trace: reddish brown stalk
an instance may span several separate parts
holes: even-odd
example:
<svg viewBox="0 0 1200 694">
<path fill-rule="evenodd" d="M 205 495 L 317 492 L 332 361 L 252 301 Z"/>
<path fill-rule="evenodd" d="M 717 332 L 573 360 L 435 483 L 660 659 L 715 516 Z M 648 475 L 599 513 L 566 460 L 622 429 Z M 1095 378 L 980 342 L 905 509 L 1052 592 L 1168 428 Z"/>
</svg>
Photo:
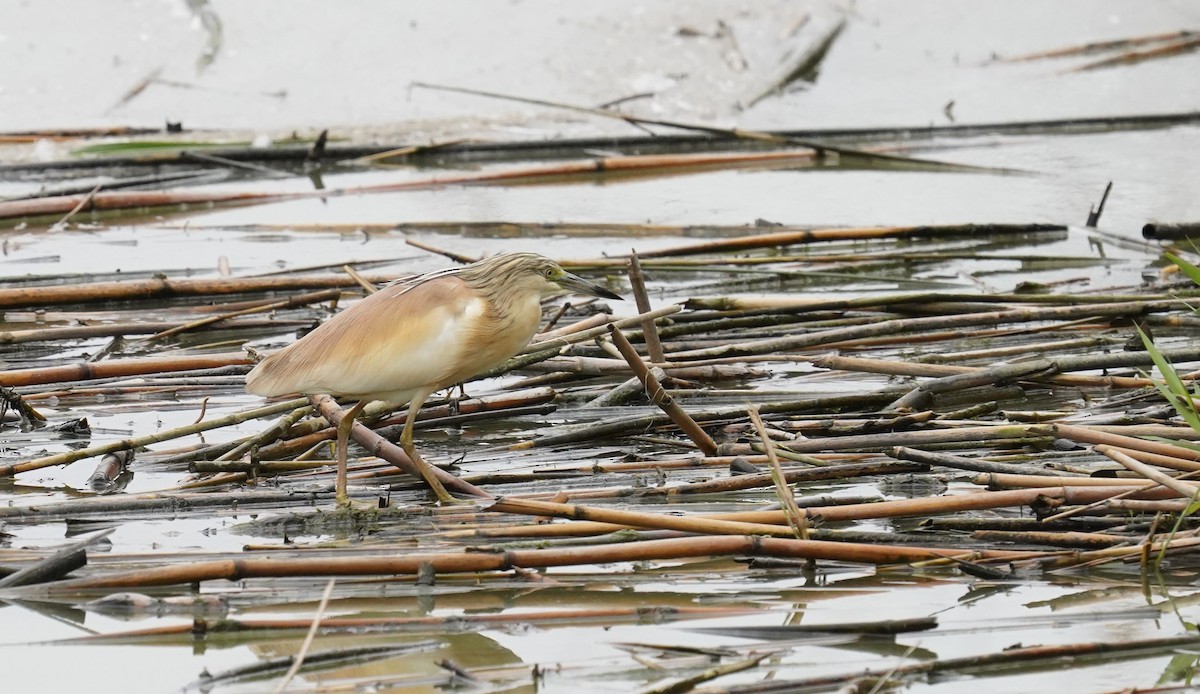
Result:
<svg viewBox="0 0 1200 694">
<path fill-rule="evenodd" d="M 1006 58 L 1002 58 L 997 62 L 1020 62 L 1076 56 L 1137 46 L 1189 38 L 1196 35 L 1195 31 L 1182 30 L 1120 39 L 1093 42 L 1032 53 Z"/>
<path fill-rule="evenodd" d="M 515 568 L 536 568 L 666 560 L 697 557 L 740 555 L 844 561 L 871 564 L 896 564 L 967 555 L 975 558 L 1008 561 L 1045 556 L 1044 552 L 1001 551 L 985 550 L 966 552 L 956 549 L 880 545 L 733 535 L 726 536 L 668 539 L 584 547 L 477 552 L 341 557 L 258 558 L 223 559 L 139 569 L 80 579 L 60 581 L 41 588 L 51 594 L 71 594 L 86 590 L 175 585 L 222 579 L 236 581 L 257 578 L 323 576 L 411 575 L 431 569 L 439 574 L 490 571 L 510 571 Z"/>
<path fill-rule="evenodd" d="M 238 365 L 248 365 L 253 362 L 243 352 L 203 355 L 195 355 L 167 358 L 142 358 L 115 360 L 91 363 L 87 362 L 69 365 L 0 371 L 0 385 L 11 387 L 38 385 L 68 381 L 80 381 L 94 379 L 213 368 Z"/>
<path fill-rule="evenodd" d="M 1172 57 L 1200 50 L 1200 38 L 1192 36 L 1154 48 L 1138 51 L 1130 51 L 1120 55 L 1105 59 L 1088 63 L 1071 70 L 1071 72 L 1078 72 L 1111 67 L 1135 64 L 1151 60 Z"/>
<path fill-rule="evenodd" d="M 13 308 L 29 306 L 41 307 L 59 304 L 170 298 L 184 296 L 198 296 L 273 291 L 351 287 L 358 286 L 354 279 L 343 275 L 314 275 L 208 279 L 158 277 L 158 278 L 28 287 L 0 287 L 0 308 Z M 397 278 L 393 275 L 366 275 L 367 280 L 374 282 L 386 282 Z"/>
</svg>

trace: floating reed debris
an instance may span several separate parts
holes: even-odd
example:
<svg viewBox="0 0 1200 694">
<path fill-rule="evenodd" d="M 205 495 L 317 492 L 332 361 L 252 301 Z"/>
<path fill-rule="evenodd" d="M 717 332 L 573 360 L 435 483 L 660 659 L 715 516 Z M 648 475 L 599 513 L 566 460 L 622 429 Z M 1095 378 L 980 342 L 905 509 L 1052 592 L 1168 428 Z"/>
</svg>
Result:
<svg viewBox="0 0 1200 694">
<path fill-rule="evenodd" d="M 288 661 L 265 659 L 271 677 L 322 654 L 350 652 L 332 640 L 419 631 L 475 641 L 478 629 L 626 624 L 757 613 L 783 626 L 752 644 L 719 644 L 719 653 L 640 655 L 703 680 L 714 664 L 753 668 L 769 639 L 772 654 L 799 648 L 795 639 L 832 639 L 797 628 L 793 606 L 970 575 L 986 600 L 988 586 L 1070 569 L 1076 582 L 1099 566 L 1116 588 L 1142 590 L 1141 581 L 1120 582 L 1160 553 L 1174 586 L 1188 581 L 1200 549 L 1196 519 L 1155 516 L 1190 511 L 1200 454 L 1178 441 L 1197 439 L 1154 391 L 1149 352 L 1125 348 L 1136 320 L 1155 330 L 1162 353 L 1180 366 L 1200 359 L 1186 339 L 1196 325 L 1186 293 L 1117 289 L 1096 293 L 879 290 L 683 298 L 757 280 L 790 283 L 810 271 L 804 253 L 773 255 L 775 247 L 827 243 L 820 256 L 838 271 L 878 272 L 876 260 L 908 275 L 934 253 L 985 254 L 1010 243 L 1059 242 L 1060 225 L 950 226 L 942 227 L 669 229 L 671 235 L 709 234 L 721 238 L 575 263 L 620 276 L 628 264 L 638 315 L 616 316 L 603 304 L 544 305 L 545 329 L 522 354 L 466 388 L 475 398 L 433 400 L 417 415 L 427 447 L 450 466 L 435 473 L 444 486 L 473 502 L 435 509 L 393 439 L 407 417 L 373 405 L 353 430 L 352 495 L 376 508 L 334 509 L 328 442 L 342 411 L 330 397 L 248 408 L 241 388 L 251 359 L 238 342 L 195 346 L 206 330 L 246 328 L 257 346 L 326 316 L 314 301 L 338 300 L 392 277 L 330 275 L 342 262 L 304 270 L 320 274 L 216 279 L 146 279 L 0 288 L 9 325 L 0 382 L 55 424 L 87 414 L 93 428 L 57 430 L 7 417 L 14 455 L 0 465 L 17 494 L 0 512 L 5 531 L 17 535 L 56 521 L 72 532 L 183 519 L 240 537 L 226 548 L 162 549 L 92 553 L 86 566 L 70 556 L 70 578 L 6 588 L 4 598 L 73 606 L 112 591 L 144 590 L 164 598 L 113 597 L 193 619 L 83 638 L 88 643 L 279 641 L 293 646 L 307 630 L 322 649 Z M 95 490 L 114 493 L 76 498 L 27 491 L 48 474 L 31 472 L 96 456 Z M 0 547 L 4 574 L 36 566 L 56 551 L 25 538 Z M 180 327 L 153 340 L 132 341 L 96 363 L 78 363 L 111 335 L 151 335 Z M 492 683 L 505 677 L 466 663 L 442 668 Z M 148 416 L 171 411 L 190 426 L 147 427 Z M 130 474 L 155 492 L 117 493 Z M 250 323 L 249 312 L 278 310 L 281 318 Z M 953 633 L 922 616 L 930 639 Z M 339 577 L 325 604 L 319 598 L 326 577 Z M 648 279 L 664 305 L 656 309 L 643 289 Z M 204 441 L 152 445 L 204 432 Z M 487 418 L 488 425 L 457 429 L 467 418 Z M 761 585 L 731 598 L 726 586 Z M 111 429 L 110 413 L 134 430 Z M 205 601 L 186 597 L 199 584 Z"/>
</svg>

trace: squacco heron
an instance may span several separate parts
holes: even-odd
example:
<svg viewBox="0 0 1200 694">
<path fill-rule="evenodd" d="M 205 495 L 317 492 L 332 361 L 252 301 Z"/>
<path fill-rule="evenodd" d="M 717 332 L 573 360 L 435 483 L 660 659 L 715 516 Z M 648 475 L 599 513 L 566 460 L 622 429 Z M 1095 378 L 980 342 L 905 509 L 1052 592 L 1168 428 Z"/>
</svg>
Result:
<svg viewBox="0 0 1200 694">
<path fill-rule="evenodd" d="M 497 366 L 523 349 L 538 329 L 541 316 L 541 299 L 567 290 L 616 300 L 623 297 L 563 270 L 556 262 L 534 253 L 509 253 L 482 260 L 466 266 L 434 272 L 411 279 L 394 282 L 340 313 L 288 347 L 267 357 L 247 375 L 247 391 L 263 396 L 328 394 L 355 398 L 359 401 L 345 413 L 337 430 L 337 503 L 346 504 L 347 443 L 354 420 L 368 402 L 379 400 L 398 405 L 409 402 L 400 444 L 443 503 L 452 500 L 427 464 L 414 452 L 413 428 L 417 413 L 430 394 L 456 385 Z"/>
</svg>

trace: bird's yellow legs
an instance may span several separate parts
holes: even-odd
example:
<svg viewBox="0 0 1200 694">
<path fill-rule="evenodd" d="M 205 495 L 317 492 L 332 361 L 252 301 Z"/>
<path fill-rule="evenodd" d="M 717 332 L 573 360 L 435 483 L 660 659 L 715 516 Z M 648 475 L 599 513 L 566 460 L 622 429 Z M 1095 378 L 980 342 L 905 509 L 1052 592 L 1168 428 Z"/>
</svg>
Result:
<svg viewBox="0 0 1200 694">
<path fill-rule="evenodd" d="M 336 502 L 338 506 L 348 506 L 347 479 L 347 449 L 350 432 L 357 417 L 367 403 L 364 401 L 360 401 L 344 413 L 337 429 L 336 455 L 337 459 L 337 473 L 335 486 L 336 496 Z"/>
<path fill-rule="evenodd" d="M 456 499 L 448 493 L 441 481 L 437 478 L 431 465 L 424 461 L 415 450 L 413 435 L 413 429 L 417 413 L 431 392 L 417 392 L 410 403 L 400 441 L 401 447 L 417 466 L 423 478 L 437 497 L 443 503 L 457 503 Z"/>
<path fill-rule="evenodd" d="M 418 412 L 429 393 L 418 393 L 410 404 L 401 438 L 401 447 L 417 466 L 423 478 L 440 501 L 444 503 L 457 503 L 456 499 L 448 493 L 441 481 L 436 476 L 432 467 L 416 453 L 413 436 L 413 426 Z M 347 453 L 349 436 L 354 423 L 368 401 L 360 401 L 344 413 L 337 429 L 337 474 L 335 486 L 336 502 L 339 506 L 347 506 L 349 502 L 347 490 Z"/>
</svg>

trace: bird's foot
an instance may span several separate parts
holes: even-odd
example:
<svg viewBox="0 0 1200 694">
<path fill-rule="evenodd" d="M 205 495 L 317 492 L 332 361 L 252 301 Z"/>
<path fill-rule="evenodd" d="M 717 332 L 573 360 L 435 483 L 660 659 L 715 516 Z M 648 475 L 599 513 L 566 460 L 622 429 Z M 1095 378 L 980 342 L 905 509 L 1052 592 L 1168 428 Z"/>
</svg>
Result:
<svg viewBox="0 0 1200 694">
<path fill-rule="evenodd" d="M 378 512 L 379 508 L 378 501 L 373 499 L 371 501 L 361 500 L 355 500 L 347 495 L 345 496 L 338 496 L 335 501 L 335 512 L 352 514 L 370 512 Z"/>
<path fill-rule="evenodd" d="M 436 475 L 433 466 L 426 462 L 420 455 L 416 453 L 415 448 L 406 449 L 406 452 L 416 465 L 422 477 L 438 499 L 443 504 L 457 504 L 465 502 L 454 497 L 448 492 L 442 482 Z"/>
</svg>

